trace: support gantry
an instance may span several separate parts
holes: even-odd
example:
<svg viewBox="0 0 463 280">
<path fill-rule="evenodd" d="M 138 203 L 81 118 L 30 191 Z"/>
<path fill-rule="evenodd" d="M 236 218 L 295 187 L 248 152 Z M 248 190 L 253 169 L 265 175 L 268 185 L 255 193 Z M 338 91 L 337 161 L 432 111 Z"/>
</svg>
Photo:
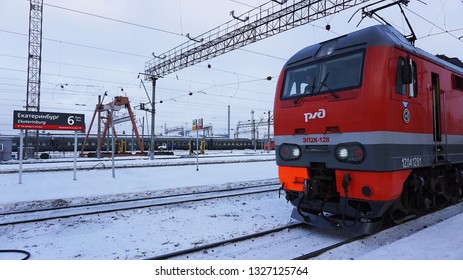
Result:
<svg viewBox="0 0 463 280">
<path fill-rule="evenodd" d="M 233 12 L 233 19 L 224 24 L 198 36 L 193 37 L 188 34 L 190 40 L 146 62 L 145 67 L 145 73 L 152 76 L 161 77 L 166 75 L 237 49 L 266 38 L 342 11 L 355 6 L 368 2 L 369 0 L 292 0 L 287 1 L 270 1 L 237 17 Z"/>
</svg>

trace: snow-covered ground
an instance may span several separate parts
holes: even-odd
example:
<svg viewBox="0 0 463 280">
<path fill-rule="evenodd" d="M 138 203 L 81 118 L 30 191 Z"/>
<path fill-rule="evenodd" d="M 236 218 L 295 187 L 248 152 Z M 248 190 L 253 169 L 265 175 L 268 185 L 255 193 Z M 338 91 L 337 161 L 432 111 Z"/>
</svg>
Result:
<svg viewBox="0 0 463 280">
<path fill-rule="evenodd" d="M 228 236 L 241 234 L 253 229 L 257 230 L 264 229 L 271 225 L 289 223 L 291 206 L 282 198 L 270 195 L 216 201 L 215 205 L 196 203 L 175 212 L 179 217 L 173 216 L 174 210 L 172 206 L 154 214 L 143 211 L 134 214 L 129 218 L 123 216 L 112 219 L 121 221 L 137 219 L 136 228 L 125 228 L 124 223 L 94 222 L 84 231 L 71 231 L 74 226 L 85 222 L 85 218 L 62 223 L 50 222 L 48 227 L 37 228 L 33 225 L 0 228 L 0 249 L 22 249 L 35 251 L 31 259 L 109 259 L 126 258 L 133 259 L 149 257 L 148 253 L 162 252 L 181 247 L 187 243 L 202 242 L 219 237 L 223 233 Z M 98 165 L 97 161 L 88 162 L 78 161 L 77 181 L 73 179 L 73 171 L 29 172 L 22 173 L 22 183 L 19 185 L 19 173 L 0 174 L 0 212 L 33 204 L 38 205 L 40 201 L 93 199 L 151 192 L 186 192 L 203 188 L 219 188 L 227 185 L 259 180 L 277 179 L 277 167 L 271 154 L 249 151 L 245 153 L 234 152 L 232 157 L 227 153 L 213 157 L 200 157 L 198 171 L 195 164 L 195 158 L 157 158 L 153 160 L 160 166 L 146 167 L 135 167 L 139 164 L 152 164 L 153 161 L 143 158 L 135 160 L 117 160 L 115 166 L 126 166 L 115 169 L 115 179 L 110 169 L 98 170 L 81 167 Z M 420 227 L 419 221 L 413 229 L 407 229 L 406 237 L 396 240 L 393 232 L 384 232 L 378 236 L 341 247 L 321 259 L 376 259 L 463 260 L 463 205 L 456 205 L 442 218 L 436 218 L 432 226 Z M 59 167 L 73 167 L 73 162 L 57 161 L 53 163 L 24 164 L 24 169 L 55 169 Z M 93 253 L 99 249 L 106 250 L 115 244 L 123 248 L 139 248 L 139 255 L 122 251 L 111 252 L 107 255 Z M 144 225 L 149 233 L 156 231 L 156 235 L 143 237 L 139 244 L 123 244 L 134 241 L 124 234 L 136 235 Z M 0 164 L 0 172 L 18 168 L 18 163 L 10 162 Z M 2 255 L 0 259 L 13 259 L 17 256 Z M 267 259 L 267 257 L 253 255 L 252 259 Z M 365 249 L 366 245 L 375 243 L 380 245 Z M 153 243 L 165 248 L 157 250 Z M 103 164 L 108 167 L 112 164 L 106 160 Z M 326 233 L 326 240 L 334 236 Z M 152 248 L 147 254 L 144 248 Z M 256 225 L 244 224 L 250 221 Z M 217 221 L 210 225 L 210 220 Z"/>
<path fill-rule="evenodd" d="M 78 158 L 76 180 L 73 179 L 73 162 L 71 158 L 52 160 L 35 160 L 23 165 L 22 181 L 19 185 L 18 163 L 11 161 L 0 163 L 0 205 L 33 200 L 42 200 L 114 195 L 139 192 L 179 189 L 194 186 L 201 186 L 262 179 L 277 178 L 277 167 L 274 161 L 274 154 L 236 151 L 232 153 L 228 152 L 200 155 L 198 169 L 196 165 L 196 157 L 187 157 L 157 156 L 154 160 L 150 160 L 146 157 L 128 158 L 118 158 L 115 163 L 114 179 L 111 167 L 111 159 L 96 159 Z M 29 172 L 36 170 L 45 171 L 59 169 L 67 169 L 66 171 L 40 172 Z M 263 164 L 244 164 L 248 161 L 259 161 Z M 153 166 L 149 167 L 137 168 L 137 166 Z M 17 173 L 10 173 L 13 169 Z M 242 161 L 243 164 L 235 164 Z M 103 167 L 107 169 L 98 169 Z"/>
</svg>

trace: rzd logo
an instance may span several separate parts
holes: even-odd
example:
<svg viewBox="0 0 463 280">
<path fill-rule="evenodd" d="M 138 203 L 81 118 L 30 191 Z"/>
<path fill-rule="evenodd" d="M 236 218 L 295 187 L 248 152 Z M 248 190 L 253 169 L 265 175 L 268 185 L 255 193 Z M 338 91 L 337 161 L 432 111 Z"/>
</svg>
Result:
<svg viewBox="0 0 463 280">
<path fill-rule="evenodd" d="M 317 112 L 313 113 L 305 113 L 304 112 L 305 122 L 309 122 L 307 121 L 312 120 L 318 118 L 322 119 L 326 117 L 326 113 L 325 109 L 319 109 Z"/>
</svg>

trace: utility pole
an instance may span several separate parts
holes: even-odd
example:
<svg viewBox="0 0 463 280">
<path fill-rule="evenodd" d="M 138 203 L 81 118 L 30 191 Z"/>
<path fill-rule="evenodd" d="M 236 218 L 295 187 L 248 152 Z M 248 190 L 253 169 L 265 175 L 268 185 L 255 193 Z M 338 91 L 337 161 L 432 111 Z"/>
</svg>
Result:
<svg viewBox="0 0 463 280">
<path fill-rule="evenodd" d="M 101 103 L 102 105 L 101 95 L 98 95 L 98 104 L 97 115 L 98 113 L 97 120 L 97 144 L 96 155 L 99 160 L 101 157 L 100 143 L 101 139 Z"/>
<path fill-rule="evenodd" d="M 239 137 L 239 130 L 241 122 L 242 121 L 238 121 L 236 129 L 236 134 L 235 139 L 238 139 Z"/>
<path fill-rule="evenodd" d="M 144 132 L 145 122 L 145 118 L 143 115 L 142 119 L 142 123 L 141 121 L 142 125 L 142 143 L 144 143 Z"/>
<path fill-rule="evenodd" d="M 145 108 L 141 106 L 140 109 L 151 113 L 151 139 L 150 143 L 149 156 L 152 161 L 154 158 L 154 148 L 155 140 L 154 142 L 155 134 L 155 103 L 156 85 L 158 77 L 154 75 L 147 75 L 147 79 L 150 79 L 152 83 L 152 94 L 150 99 L 150 97 L 143 82 L 143 80 L 141 80 L 141 84 L 142 84 L 149 101 L 151 106 L 151 110 Z M 147 74 L 140 73 L 140 74 L 145 75 Z"/>
<path fill-rule="evenodd" d="M 251 110 L 251 114 L 252 118 L 251 117 L 252 129 L 252 140 L 254 147 L 254 152 L 256 152 L 256 129 L 254 115 L 254 110 Z"/>
<path fill-rule="evenodd" d="M 269 153 L 270 149 L 270 120 L 271 122 L 270 109 L 268 112 L 268 133 L 267 137 L 268 135 L 267 139 L 268 137 L 267 142 L 268 140 L 267 145 L 267 153 Z"/>
<path fill-rule="evenodd" d="M 150 159 L 153 160 L 154 160 L 154 147 L 155 143 L 154 139 L 155 135 L 155 99 L 156 87 L 157 77 L 153 76 L 150 77 L 150 78 L 152 82 L 152 89 L 151 108 L 151 132 Z"/>
<path fill-rule="evenodd" d="M 29 30 L 29 41 L 28 64 L 27 92 L 26 101 L 26 111 L 33 111 L 40 112 L 40 94 L 41 74 L 42 32 L 43 10 L 43 0 L 30 0 Z M 26 137 L 25 146 L 27 147 L 29 144 L 28 130 L 26 130 Z M 36 150 L 38 147 L 38 142 L 39 132 L 37 129 L 36 136 Z"/>
<path fill-rule="evenodd" d="M 231 109 L 229 104 L 228 106 L 228 138 L 231 139 L 231 134 L 230 136 L 231 130 Z"/>
</svg>

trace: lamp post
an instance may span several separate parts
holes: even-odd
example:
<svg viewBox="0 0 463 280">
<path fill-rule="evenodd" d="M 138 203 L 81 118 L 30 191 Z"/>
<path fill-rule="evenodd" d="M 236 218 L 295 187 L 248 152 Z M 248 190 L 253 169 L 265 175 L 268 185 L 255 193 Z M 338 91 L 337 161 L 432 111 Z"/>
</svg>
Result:
<svg viewBox="0 0 463 280">
<path fill-rule="evenodd" d="M 270 110 L 267 112 L 265 112 L 263 113 L 268 115 L 267 122 L 267 130 L 268 128 L 267 135 L 267 152 L 268 154 L 271 148 L 271 141 L 270 143 L 271 139 L 270 136 L 271 116 L 271 112 Z"/>
</svg>

